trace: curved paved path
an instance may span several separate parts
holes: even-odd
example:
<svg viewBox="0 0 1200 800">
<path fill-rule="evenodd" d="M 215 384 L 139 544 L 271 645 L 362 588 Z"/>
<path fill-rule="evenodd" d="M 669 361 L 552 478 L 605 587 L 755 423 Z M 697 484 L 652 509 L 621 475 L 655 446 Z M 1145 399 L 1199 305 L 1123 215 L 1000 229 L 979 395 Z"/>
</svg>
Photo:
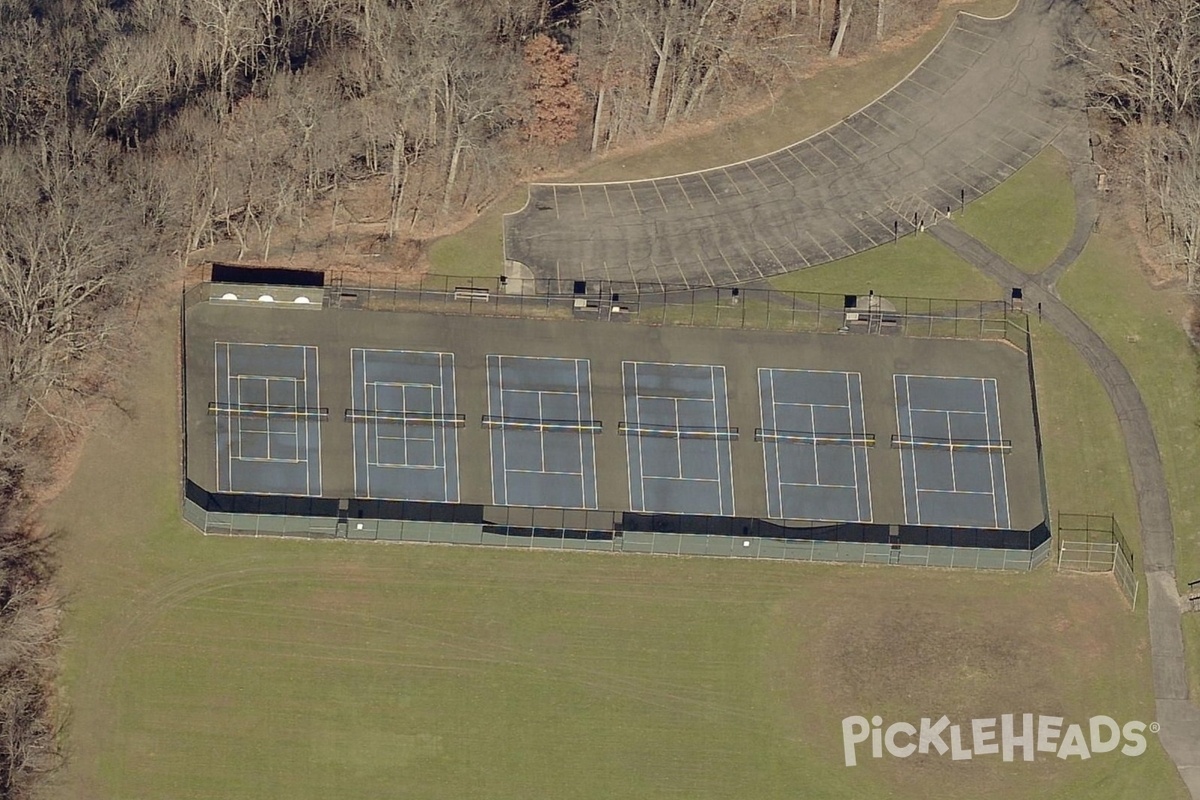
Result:
<svg viewBox="0 0 1200 800">
<path fill-rule="evenodd" d="M 1050 0 L 1028 0 L 1008 16 L 992 21 L 961 12 L 942 40 L 911 74 L 877 100 L 829 129 L 784 149 L 751 160 L 699 172 L 634 182 L 531 185 L 527 205 L 504 219 L 506 271 L 511 277 L 612 280 L 671 286 L 732 285 L 827 262 L 882 244 L 997 186 L 1055 138 L 1066 122 L 1065 99 L 1050 87 L 1057 85 L 1055 46 L 1060 21 L 1075 6 Z"/>
<path fill-rule="evenodd" d="M 1174 534 L 1166 479 L 1150 415 L 1129 371 L 1104 341 L 1058 297 L 1054 284 L 1083 250 L 1098 218 L 1094 171 L 1088 154 L 1086 133 L 1073 125 L 1056 144 L 1072 162 L 1072 180 L 1076 190 L 1077 215 L 1075 231 L 1058 259 L 1038 276 L 1028 275 L 947 220 L 930 229 L 930 234 L 1005 287 L 1022 287 L 1027 309 L 1040 304 L 1042 316 L 1073 344 L 1099 378 L 1114 407 L 1125 440 L 1137 497 L 1147 586 L 1153 680 L 1160 742 L 1178 769 L 1194 800 L 1200 800 L 1200 710 L 1190 702 L 1181 621 L 1182 608 L 1174 568 Z"/>
</svg>

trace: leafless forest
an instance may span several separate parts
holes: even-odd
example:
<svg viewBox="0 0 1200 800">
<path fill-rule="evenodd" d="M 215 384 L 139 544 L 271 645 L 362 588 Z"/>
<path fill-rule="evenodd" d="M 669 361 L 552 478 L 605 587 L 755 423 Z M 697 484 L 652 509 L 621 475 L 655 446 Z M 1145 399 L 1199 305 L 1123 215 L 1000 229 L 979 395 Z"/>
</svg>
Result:
<svg viewBox="0 0 1200 800">
<path fill-rule="evenodd" d="M 1089 0 L 1089 10 L 1095 29 L 1070 32 L 1065 38 L 1065 54 L 1085 67 L 1087 102 L 1108 127 L 1100 129 L 1105 164 L 1110 168 L 1115 188 L 1136 206 L 1152 260 L 1165 266 L 1169 274 L 1183 278 L 1189 291 L 1195 291 L 1200 281 L 1200 3 L 1195 0 Z"/>
<path fill-rule="evenodd" d="M 0 0 L 0 799 L 36 797 L 42 778 L 61 761 L 56 690 L 58 611 L 50 546 L 30 522 L 31 501 L 48 479 L 56 450 L 74 433 L 82 401 L 105 390 L 103 365 L 125 339 L 133 303 L 170 278 L 198 251 L 224 246 L 243 258 L 268 261 L 289 237 L 347 222 L 346 199 L 372 196 L 379 239 L 411 245 L 477 213 L 525 177 L 617 148 L 652 141 L 675 126 L 737 112 L 831 58 L 860 54 L 929 20 L 937 0 L 24 0 Z M 1089 65 L 1092 103 L 1109 113 L 1135 171 L 1148 230 L 1195 279 L 1200 230 L 1199 2 L 1187 0 L 1094 0 L 1107 37 L 1075 38 L 1071 56 Z"/>
</svg>

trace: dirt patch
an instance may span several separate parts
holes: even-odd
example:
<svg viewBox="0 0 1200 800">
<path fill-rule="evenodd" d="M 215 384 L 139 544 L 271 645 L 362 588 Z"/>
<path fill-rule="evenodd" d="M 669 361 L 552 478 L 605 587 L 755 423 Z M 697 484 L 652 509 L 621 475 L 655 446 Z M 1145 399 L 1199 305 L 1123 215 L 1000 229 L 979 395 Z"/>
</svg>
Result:
<svg viewBox="0 0 1200 800">
<path fill-rule="evenodd" d="M 971 719 L 1026 713 L 1058 715 L 1074 720 L 1098 713 L 1113 713 L 1106 676 L 1079 665 L 1125 662 L 1135 675 L 1147 669 L 1145 648 L 1134 644 L 1136 623 L 1123 607 L 1117 590 L 1105 577 L 1046 574 L 1013 579 L 943 573 L 879 574 L 846 586 L 831 586 L 819 608 L 779 605 L 777 615 L 804 621 L 812 632 L 781 645 L 774 655 L 802 665 L 789 676 L 803 679 L 780 689 L 795 712 L 799 739 L 828 742 L 830 758 L 841 759 L 840 740 L 831 736 L 846 716 L 857 714 L 918 723 L 922 717 L 946 717 L 968 726 Z M 1014 765 L 986 757 L 965 762 L 932 756 L 869 761 L 866 769 L 877 770 L 899 797 L 1023 796 L 1031 781 L 1055 781 L 1054 759 Z"/>
<path fill-rule="evenodd" d="M 1190 304 L 1184 315 L 1183 326 L 1188 338 L 1194 349 L 1200 352 L 1200 297 L 1193 296 Z"/>
</svg>

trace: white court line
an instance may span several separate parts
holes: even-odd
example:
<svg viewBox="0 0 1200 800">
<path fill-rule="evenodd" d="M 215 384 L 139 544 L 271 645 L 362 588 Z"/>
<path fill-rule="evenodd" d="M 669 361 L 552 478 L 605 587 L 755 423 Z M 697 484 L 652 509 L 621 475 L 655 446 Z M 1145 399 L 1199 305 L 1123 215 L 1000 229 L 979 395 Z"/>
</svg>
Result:
<svg viewBox="0 0 1200 800">
<path fill-rule="evenodd" d="M 317 494 L 320 494 L 320 489 L 323 485 L 323 466 L 320 456 L 320 426 L 312 419 L 305 417 L 303 421 L 305 428 L 305 457 L 307 461 L 315 457 L 318 472 L 317 476 L 318 488 Z M 319 352 L 317 348 L 312 348 L 315 384 L 313 390 L 315 397 L 315 407 L 320 408 Z M 304 383 L 306 401 L 309 390 L 308 357 L 307 347 L 304 352 Z M 311 484 L 307 480 L 311 478 L 311 465 L 306 469 L 306 482 L 311 496 L 312 492 Z M 315 430 L 316 441 L 316 454 L 312 452 L 310 437 Z"/>
<path fill-rule="evenodd" d="M 632 511 L 639 511 L 640 509 L 635 507 L 633 500 L 632 456 L 631 449 L 633 446 L 631 439 L 635 439 L 638 437 L 626 437 L 627 473 L 627 482 L 629 493 L 629 506 Z M 626 364 L 633 364 L 636 362 L 622 362 L 622 405 L 626 416 L 630 416 L 628 404 L 629 395 L 626 383 Z M 636 375 L 634 392 L 636 396 Z M 634 422 L 638 423 L 635 417 Z M 634 369 L 636 372 L 636 365 Z"/>
<path fill-rule="evenodd" d="M 953 414 L 976 415 L 985 415 L 986 411 L 965 410 L 940 408 L 911 407 L 911 411 L 922 413 L 936 413 Z"/>
<path fill-rule="evenodd" d="M 355 427 L 351 427 L 352 453 L 351 463 L 354 497 L 361 497 L 358 470 L 358 458 L 360 451 L 358 439 L 359 430 Z M 357 383 L 355 376 L 355 369 L 357 354 L 360 349 L 351 347 L 349 356 L 351 369 L 349 383 L 351 408 L 362 408 L 358 404 L 356 395 Z"/>
<path fill-rule="evenodd" d="M 627 443 L 631 442 L 636 445 L 638 460 L 638 469 L 640 504 L 641 508 L 637 509 L 644 512 L 647 506 L 646 495 L 646 477 L 644 463 L 642 443 L 640 437 L 627 438 Z M 634 399 L 634 420 L 635 424 L 641 425 L 640 416 L 640 401 L 641 397 L 638 385 L 638 370 L 639 362 L 632 362 L 633 367 Z"/>
<path fill-rule="evenodd" d="M 858 484 L 815 483 L 799 482 L 786 481 L 781 484 L 783 486 L 789 486 L 813 488 L 855 489 Z"/>
<path fill-rule="evenodd" d="M 536 430 L 540 459 L 538 469 L 514 469 L 507 466 L 507 438 L 510 433 L 515 436 L 530 431 L 502 430 L 501 435 L 504 448 L 505 494 L 508 495 L 507 473 L 571 476 L 580 478 L 580 495 L 577 503 L 565 504 L 560 507 L 585 510 L 594 507 L 595 503 L 589 504 L 584 456 L 583 432 L 571 432 L 577 439 L 579 451 L 578 471 L 549 470 L 547 443 L 552 431 Z M 506 393 L 536 394 L 538 419 L 547 419 L 544 396 L 565 397 L 574 396 L 577 417 L 582 418 L 582 385 L 580 381 L 580 367 L 590 371 L 590 362 L 586 359 L 555 357 L 541 357 L 509 356 L 513 361 L 526 361 L 530 360 L 554 362 L 557 367 L 571 365 L 575 390 L 539 389 L 506 389 L 502 387 L 504 365 L 500 364 L 498 383 L 500 387 L 500 416 L 504 415 L 503 407 Z M 593 477 L 595 472 L 594 449 L 592 455 Z M 588 372 L 589 400 L 590 407 L 590 372 Z"/>
<path fill-rule="evenodd" d="M 577 395 L 578 391 L 559 390 L 508 388 L 505 392 L 514 394 L 558 395 L 565 396 Z M 563 361 L 578 361 L 578 359 L 560 359 Z"/>
<path fill-rule="evenodd" d="M 814 471 L 814 475 L 818 483 L 820 483 L 820 473 L 819 460 L 817 448 L 817 444 L 815 438 L 809 445 L 811 448 Z M 812 406 L 809 407 L 810 425 L 810 430 L 816 431 L 815 410 Z"/>
<path fill-rule="evenodd" d="M 917 491 L 924 493 L 966 495 L 994 496 L 994 492 L 984 491 L 973 491 L 950 489 L 952 490 L 940 489 L 932 489 L 922 488 Z"/>
<path fill-rule="evenodd" d="M 732 454 L 732 444 L 727 440 L 718 440 L 714 442 L 717 455 L 718 467 L 718 477 L 720 477 L 720 461 L 723 446 L 729 477 L 729 493 L 730 507 L 726 513 L 724 505 L 724 496 L 721 497 L 721 508 L 723 513 L 734 516 L 736 507 L 736 498 Z M 724 407 L 725 427 L 729 426 L 728 388 L 724 365 L 712 366 L 714 383 L 713 391 L 714 397 L 714 417 L 716 412 L 717 398 L 715 380 L 716 372 L 720 370 L 722 391 L 720 401 Z"/>
<path fill-rule="evenodd" d="M 420 436 L 414 435 L 410 436 L 404 435 L 396 436 L 384 434 L 380 434 L 378 439 L 382 441 L 404 441 L 418 443 L 436 443 L 437 439 L 435 435 L 425 436 Z M 435 425 L 421 425 L 413 424 L 412 427 L 433 431 L 439 429 Z M 408 427 L 407 423 L 402 423 L 399 427 Z"/>
<path fill-rule="evenodd" d="M 298 464 L 305 463 L 303 459 L 288 459 L 277 457 L 267 457 L 263 458 L 257 457 L 241 457 L 240 461 L 256 463 L 289 464 Z"/>
<path fill-rule="evenodd" d="M 711 403 L 715 401 L 715 397 L 696 397 L 673 395 L 657 395 L 648 394 L 639 396 L 643 399 L 650 400 L 689 401 Z"/>
<path fill-rule="evenodd" d="M 589 371 L 591 362 L 575 358 L 576 406 L 578 419 L 593 419 L 590 415 L 590 371 L 588 375 L 587 383 L 589 387 L 589 414 L 585 417 L 583 412 L 582 401 L 582 385 L 580 379 L 580 366 L 582 362 Z M 583 507 L 588 507 L 588 500 L 586 471 L 584 465 L 584 456 L 585 452 L 584 441 L 584 434 L 580 433 L 578 437 L 580 472 L 580 494 Z"/>
<path fill-rule="evenodd" d="M 949 376 L 945 375 L 923 374 L 905 373 L 903 377 L 910 378 L 916 378 L 946 380 L 982 381 L 991 379 L 968 376 L 954 375 Z"/>
<path fill-rule="evenodd" d="M 219 354 L 224 349 L 225 372 L 224 379 L 226 404 L 239 408 L 248 404 L 242 402 L 241 381 L 261 381 L 264 385 L 264 400 L 266 405 L 272 405 L 272 383 L 276 392 L 281 391 L 280 384 L 291 384 L 293 391 L 292 407 L 300 407 L 298 388 L 300 383 L 308 386 L 308 355 L 310 351 L 317 358 L 317 348 L 310 345 L 246 342 L 214 342 L 214 351 Z M 218 421 L 217 431 L 226 433 L 228 447 L 224 461 L 227 472 L 225 482 L 221 480 L 221 459 L 217 460 L 218 488 L 233 493 L 245 492 L 235 487 L 233 466 L 235 461 L 284 464 L 311 464 L 310 427 L 316 423 L 310 419 L 289 418 L 280 420 L 268 416 L 264 418 L 265 430 L 250 430 L 243 429 L 243 417 L 233 414 Z M 260 348 L 300 351 L 301 374 L 278 374 L 264 375 L 237 372 L 235 346 L 249 350 Z M 266 457 L 244 457 L 241 441 L 246 434 L 266 436 Z M 281 441 L 287 437 L 295 438 L 296 458 L 281 458 L 278 453 L 271 452 L 273 438 Z M 306 469 L 305 494 L 312 495 L 311 471 Z M 214 363 L 214 379 L 219 391 L 222 381 L 219 367 Z M 304 457 L 300 458 L 301 422 L 304 426 Z M 276 430 L 275 424 L 291 426 L 292 430 Z M 236 417 L 238 422 L 231 422 L 229 417 Z M 285 402 L 277 405 L 289 405 Z"/>
<path fill-rule="evenodd" d="M 779 401 L 776 405 L 783 406 L 792 406 L 812 408 L 850 409 L 850 404 L 807 403 L 803 402 Z M 849 391 L 847 387 L 847 393 L 849 397 Z M 851 373 L 845 373 L 847 376 Z"/>
<path fill-rule="evenodd" d="M 991 454 L 993 458 L 998 455 L 1000 467 L 1004 498 L 1005 514 L 1004 527 L 1011 527 L 1011 505 L 1007 487 L 1007 470 L 1004 452 L 996 454 Z M 995 400 L 996 416 L 998 439 L 1003 440 L 1002 421 L 999 402 L 998 382 L 993 378 L 985 379 L 985 387 L 990 383 Z M 995 497 L 995 485 L 993 481 L 993 497 Z M 985 389 L 985 406 L 986 404 L 986 387 Z M 996 525 L 1000 525 L 999 519 Z"/>
<path fill-rule="evenodd" d="M 457 476 L 458 462 L 458 428 L 452 426 L 448 429 L 441 429 L 443 481 L 443 499 L 447 502 L 458 502 L 458 480 Z M 455 392 L 454 355 L 438 352 L 439 380 L 442 384 L 439 398 L 440 402 L 439 407 L 444 417 L 457 412 L 457 402 Z M 453 437 L 454 461 L 456 468 L 453 497 L 451 493 L 449 466 L 450 438 Z M 449 374 L 447 370 L 446 360 L 449 360 Z"/>
<path fill-rule="evenodd" d="M 945 412 L 946 436 L 949 446 L 946 452 L 948 453 L 951 473 L 952 490 L 957 490 L 957 480 L 956 469 L 954 459 L 954 450 L 953 446 L 954 442 L 951 424 L 951 417 L 949 412 Z"/>
<path fill-rule="evenodd" d="M 427 391 L 429 411 L 447 413 L 447 402 L 454 408 L 454 390 L 453 355 L 439 351 L 375 348 L 352 348 L 352 352 L 360 358 L 362 394 L 361 403 L 355 400 L 354 405 L 368 411 L 404 411 L 408 409 L 405 388 L 410 387 Z M 404 422 L 395 423 L 401 431 L 399 437 L 385 433 L 393 423 L 366 420 L 355 426 L 355 452 L 362 448 L 365 468 L 366 497 L 376 497 L 372 481 L 375 472 L 373 468 L 422 471 L 443 470 L 443 501 L 454 502 L 457 495 L 457 481 L 453 493 L 450 488 L 449 455 L 451 443 L 445 430 L 438 426 L 431 426 L 429 436 L 418 435 L 425 427 Z M 380 446 L 383 442 L 403 442 L 404 461 L 400 463 L 383 460 Z M 412 463 L 409 444 L 418 442 L 432 445 L 432 463 Z M 401 389 L 400 408 L 384 408 L 379 399 L 379 386 Z M 403 380 L 410 369 L 431 368 L 437 370 L 439 382 Z M 384 366 L 387 372 L 402 375 L 400 380 L 371 380 L 373 365 L 376 373 Z M 455 462 L 457 466 L 457 431 L 452 428 Z M 367 356 L 379 356 L 382 360 L 372 364 Z M 357 456 L 354 464 L 356 488 L 358 484 Z M 399 361 L 387 360 L 387 356 L 403 356 Z"/>
<path fill-rule="evenodd" d="M 370 466 L 385 468 L 424 471 L 434 471 L 441 468 L 437 466 L 425 465 L 419 465 L 404 463 L 396 463 L 382 461 L 376 462 L 369 465 Z"/>
<path fill-rule="evenodd" d="M 861 520 L 862 515 L 861 496 L 859 491 L 858 458 L 857 448 L 852 448 L 850 453 L 852 470 L 854 479 L 855 497 L 855 508 L 856 516 Z M 851 396 L 851 386 L 850 373 L 844 373 L 846 393 L 846 405 L 848 424 L 848 430 L 852 435 L 858 433 L 865 433 L 865 431 L 856 431 L 854 421 L 853 404 Z"/>
<path fill-rule="evenodd" d="M 494 505 L 504 505 L 497 496 L 495 469 L 496 465 L 495 440 L 495 431 L 491 430 L 488 437 L 489 447 L 489 457 L 492 475 L 492 496 Z M 488 397 L 488 415 L 494 415 L 498 414 L 498 409 L 493 409 L 493 391 L 492 384 L 493 356 L 488 355 L 485 362 L 486 382 Z"/>
<path fill-rule="evenodd" d="M 674 481 L 686 483 L 709 483 L 716 484 L 719 486 L 724 484 L 720 477 L 714 478 L 699 478 L 663 475 L 646 474 L 643 479 L 661 481 Z M 689 512 L 668 512 L 671 513 L 691 513 Z"/>
<path fill-rule="evenodd" d="M 683 437 L 680 436 L 675 439 L 676 443 L 678 472 L 678 478 L 683 478 L 682 461 L 683 463 L 682 446 Z M 672 406 L 674 417 L 674 430 L 680 430 L 682 426 L 679 405 L 679 399 L 674 399 Z M 716 426 L 716 421 L 715 402 L 713 405 L 714 429 Z M 718 474 L 719 476 L 719 464 L 717 464 Z"/>
<path fill-rule="evenodd" d="M 622 363 L 627 363 L 648 366 L 677 367 L 682 367 L 699 369 L 711 371 L 715 365 L 707 364 L 684 363 L 676 362 L 637 361 L 628 361 Z"/>
<path fill-rule="evenodd" d="M 504 492 L 504 505 L 509 505 L 507 454 L 507 448 L 506 431 L 502 429 L 500 433 L 501 453 L 501 476 Z M 499 410 L 499 416 L 504 417 L 503 356 L 497 356 L 496 364 Z"/>
<path fill-rule="evenodd" d="M 873 522 L 874 507 L 872 497 L 870 462 L 870 450 L 864 446 L 862 450 L 865 471 L 866 475 L 864 484 L 867 498 L 868 511 L 865 522 Z M 862 374 L 856 372 L 859 401 L 858 405 L 862 430 L 865 434 L 867 428 L 865 414 L 865 400 L 862 385 Z"/>
<path fill-rule="evenodd" d="M 541 429 L 536 431 L 538 437 L 540 458 L 540 466 L 538 471 L 546 472 L 545 432 Z M 537 392 L 538 420 L 545 419 L 544 409 L 543 405 L 542 392 Z M 506 430 L 501 434 L 506 436 L 509 431 Z"/>
<path fill-rule="evenodd" d="M 234 487 L 234 443 L 236 442 L 237 458 L 241 458 L 241 428 L 243 418 L 239 415 L 234 417 L 235 422 L 231 422 L 227 427 L 227 434 L 229 438 L 229 447 L 227 451 L 228 465 L 227 487 L 231 492 Z M 225 362 L 226 394 L 227 402 L 234 404 L 235 400 L 234 388 L 236 384 L 232 370 L 232 352 L 227 342 L 225 346 L 226 358 Z"/>
<path fill-rule="evenodd" d="M 764 474 L 767 484 L 768 517 L 783 518 L 781 476 L 779 462 L 778 443 L 763 441 L 763 452 Z M 775 415 L 773 382 L 774 370 L 759 367 L 757 371 L 760 406 L 760 424 L 763 429 L 775 429 Z M 768 454 L 768 448 L 773 448 L 776 484 L 778 489 L 778 514 L 771 515 L 771 503 L 770 480 L 771 472 Z M 770 386 L 770 393 L 769 397 L 771 413 L 771 423 L 768 427 L 766 419 L 767 398 L 763 396 L 764 386 Z M 766 385 L 763 381 L 763 375 L 765 371 L 768 381 Z"/>
<path fill-rule="evenodd" d="M 921 514 L 919 488 L 919 482 L 916 467 L 916 449 L 910 449 L 909 453 L 914 493 L 914 500 L 916 504 L 916 524 L 920 525 L 921 519 Z M 908 436 L 914 436 L 914 432 L 911 405 L 911 396 L 910 375 L 904 375 L 905 391 L 905 397 L 907 409 L 908 421 Z"/>
<path fill-rule="evenodd" d="M 376 439 L 376 457 L 372 459 L 370 449 L 372 435 L 371 426 L 378 423 L 367 419 L 363 426 L 361 431 L 355 430 L 355 439 L 356 445 L 360 434 L 363 441 L 366 491 L 367 497 L 373 497 L 373 491 L 371 487 L 371 467 L 372 461 L 378 461 L 378 443 Z M 366 410 L 369 404 L 368 389 L 367 348 L 359 348 L 357 352 L 361 355 L 362 365 L 361 375 L 362 385 L 362 408 Z M 354 465 L 357 484 L 357 457 Z"/>
</svg>

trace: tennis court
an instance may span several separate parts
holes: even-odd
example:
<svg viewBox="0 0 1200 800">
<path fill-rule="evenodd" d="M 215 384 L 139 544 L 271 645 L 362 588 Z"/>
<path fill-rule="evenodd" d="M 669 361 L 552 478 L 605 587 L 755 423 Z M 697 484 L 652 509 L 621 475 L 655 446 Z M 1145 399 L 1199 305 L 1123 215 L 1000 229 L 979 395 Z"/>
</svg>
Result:
<svg viewBox="0 0 1200 800">
<path fill-rule="evenodd" d="M 893 446 L 900 449 L 905 516 L 908 524 L 960 527 L 1008 528 L 1010 523 L 1005 456 L 1012 451 L 1011 442 L 1003 439 L 996 379 L 989 378 L 895 374 L 894 383 L 898 434 L 893 437 Z"/>
<path fill-rule="evenodd" d="M 488 526 L 486 533 L 527 529 L 539 542 L 559 530 L 615 536 L 671 531 L 749 536 L 754 529 L 784 538 L 811 530 L 879 539 L 894 524 L 915 541 L 937 528 L 1031 531 L 1045 521 L 1027 358 L 1008 343 L 634 325 L 332 309 L 301 314 L 209 301 L 203 296 L 187 310 L 188 489 L 213 514 L 245 509 L 347 519 L 349 532 L 371 519 L 413 521 L 418 538 L 431 522 Z"/>
<path fill-rule="evenodd" d="M 322 491 L 320 448 L 320 423 L 329 413 L 319 405 L 318 348 L 295 345 L 218 342 L 214 344 L 215 402 L 208 403 L 209 413 L 216 416 L 216 471 L 218 491 L 236 493 L 319 496 Z"/>
<path fill-rule="evenodd" d="M 735 513 L 731 443 L 738 431 L 730 426 L 725 366 L 623 361 L 622 368 L 625 420 L 619 430 L 625 436 L 631 511 L 731 516 Z"/>
<path fill-rule="evenodd" d="M 356 496 L 362 498 L 444 502 L 459 502 L 458 430 L 466 418 L 456 413 L 454 358 L 452 353 L 438 352 L 351 348 L 351 409 L 346 410 L 345 419 L 353 424 L 354 482 Z"/>
<path fill-rule="evenodd" d="M 598 500 L 594 438 L 603 426 L 593 418 L 590 366 L 588 359 L 532 357 L 489 354 L 487 360 L 488 414 L 481 420 L 490 433 L 493 504 L 554 508 L 596 509 Z"/>
<path fill-rule="evenodd" d="M 758 372 L 761 424 L 755 437 L 763 446 L 768 516 L 782 518 L 869 523 L 872 519 L 868 456 L 868 447 L 874 444 L 874 437 L 866 432 L 861 373 L 855 372 L 760 368 Z"/>
</svg>

